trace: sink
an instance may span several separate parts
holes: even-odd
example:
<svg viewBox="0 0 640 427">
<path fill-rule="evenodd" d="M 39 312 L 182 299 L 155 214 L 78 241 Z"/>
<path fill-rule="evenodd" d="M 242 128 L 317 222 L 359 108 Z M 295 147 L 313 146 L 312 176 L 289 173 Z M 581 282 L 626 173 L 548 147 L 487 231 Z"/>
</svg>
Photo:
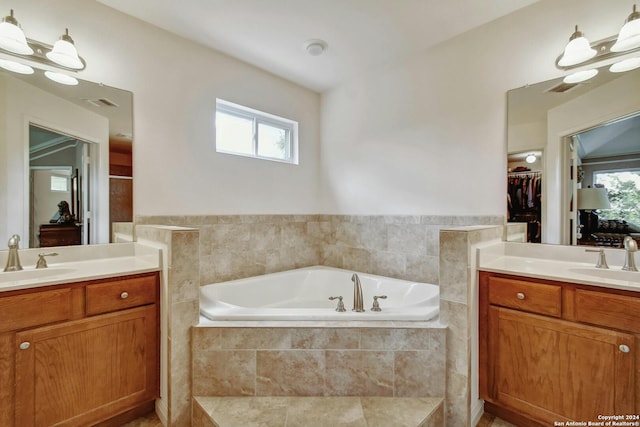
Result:
<svg viewBox="0 0 640 427">
<path fill-rule="evenodd" d="M 71 268 L 58 267 L 54 267 L 42 268 L 43 269 L 28 268 L 18 271 L 4 272 L 0 271 L 0 284 L 17 282 L 21 281 L 38 279 L 43 278 L 52 278 L 71 273 L 76 270 Z"/>
<path fill-rule="evenodd" d="M 624 281 L 628 282 L 632 282 L 640 284 L 640 272 L 626 271 L 614 268 L 606 269 L 598 269 L 594 267 L 592 268 L 574 268 L 570 269 L 571 272 L 583 275 L 593 276 L 605 279 Z"/>
</svg>

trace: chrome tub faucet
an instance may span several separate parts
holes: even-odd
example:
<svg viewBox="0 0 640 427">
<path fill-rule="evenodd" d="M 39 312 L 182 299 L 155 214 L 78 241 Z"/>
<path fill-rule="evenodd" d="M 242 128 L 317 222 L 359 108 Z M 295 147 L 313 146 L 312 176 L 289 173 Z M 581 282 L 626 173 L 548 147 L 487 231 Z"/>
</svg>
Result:
<svg viewBox="0 0 640 427">
<path fill-rule="evenodd" d="M 624 248 L 626 252 L 625 255 L 625 263 L 621 270 L 630 271 L 638 271 L 638 268 L 636 267 L 634 255 L 638 250 L 637 244 L 635 240 L 630 236 L 626 236 L 624 239 Z"/>
<path fill-rule="evenodd" d="M 362 290 L 361 283 L 357 273 L 354 273 L 351 279 L 354 283 L 354 298 L 353 307 L 352 311 L 359 312 L 365 312 L 364 308 Z"/>
<path fill-rule="evenodd" d="M 3 272 L 16 271 L 23 270 L 20 262 L 18 250 L 19 246 L 20 237 L 15 233 L 8 241 L 9 252 L 6 265 Z"/>
</svg>

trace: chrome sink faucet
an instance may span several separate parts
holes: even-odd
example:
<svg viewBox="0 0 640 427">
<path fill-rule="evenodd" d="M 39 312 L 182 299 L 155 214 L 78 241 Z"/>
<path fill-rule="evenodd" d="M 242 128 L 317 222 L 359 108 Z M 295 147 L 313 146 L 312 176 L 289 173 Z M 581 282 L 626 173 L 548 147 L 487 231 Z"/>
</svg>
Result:
<svg viewBox="0 0 640 427">
<path fill-rule="evenodd" d="M 363 298 L 362 291 L 361 283 L 357 273 L 354 273 L 351 279 L 354 283 L 354 298 L 353 307 L 352 311 L 359 312 L 364 312 Z"/>
<path fill-rule="evenodd" d="M 16 271 L 23 270 L 20 262 L 18 250 L 19 246 L 20 237 L 15 233 L 8 241 L 9 252 L 6 265 L 3 272 Z"/>
<path fill-rule="evenodd" d="M 638 268 L 636 267 L 634 255 L 638 250 L 637 244 L 635 240 L 630 236 L 626 236 L 624 239 L 624 248 L 626 252 L 625 255 L 625 263 L 621 270 L 630 271 L 638 271 Z"/>
</svg>

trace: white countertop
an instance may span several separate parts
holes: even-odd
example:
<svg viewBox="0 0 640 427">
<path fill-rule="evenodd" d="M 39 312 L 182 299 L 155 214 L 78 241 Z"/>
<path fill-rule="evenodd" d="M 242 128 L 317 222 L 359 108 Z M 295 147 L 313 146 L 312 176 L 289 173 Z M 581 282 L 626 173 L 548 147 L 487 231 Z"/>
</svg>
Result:
<svg viewBox="0 0 640 427">
<path fill-rule="evenodd" d="M 115 244 L 43 248 L 19 250 L 19 254 L 23 270 L 14 272 L 3 272 L 9 251 L 0 251 L 0 292 L 32 288 L 67 283 L 126 275 L 157 271 L 161 270 L 160 255 L 160 250 L 136 243 L 119 243 Z M 48 269 L 34 269 L 39 253 L 50 253 L 56 252 L 57 256 L 47 257 Z"/>
<path fill-rule="evenodd" d="M 600 287 L 640 292 L 640 272 L 631 272 L 621 270 L 624 261 L 625 251 L 621 249 L 604 249 L 609 269 L 599 269 L 594 267 L 598 258 L 598 253 L 586 252 L 586 249 L 601 249 L 597 247 L 548 245 L 507 242 L 478 249 L 478 269 L 485 271 L 575 283 Z M 640 254 L 635 252 L 636 265 L 640 265 Z"/>
</svg>

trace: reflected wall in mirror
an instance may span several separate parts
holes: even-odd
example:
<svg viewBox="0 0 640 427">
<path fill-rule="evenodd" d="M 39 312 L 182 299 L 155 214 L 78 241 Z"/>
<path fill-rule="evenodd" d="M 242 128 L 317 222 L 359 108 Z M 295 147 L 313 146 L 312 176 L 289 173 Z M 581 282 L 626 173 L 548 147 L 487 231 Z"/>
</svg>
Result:
<svg viewBox="0 0 640 427">
<path fill-rule="evenodd" d="M 599 183 L 590 182 L 605 171 L 627 172 L 633 175 L 640 167 L 637 162 L 640 157 L 640 141 L 637 127 L 620 119 L 635 116 L 640 112 L 640 68 L 624 73 L 611 73 L 604 67 L 594 79 L 579 84 L 565 84 L 560 78 L 531 85 L 509 91 L 507 95 L 508 109 L 507 125 L 508 145 L 508 155 L 538 151 L 542 152 L 541 175 L 542 179 L 540 220 L 542 225 L 541 242 L 556 244 L 608 244 L 603 241 L 586 241 L 592 237 L 590 232 L 583 239 L 581 231 L 578 189 Z M 622 227 L 619 231 L 636 236 L 632 219 L 638 214 L 638 204 L 614 211 L 620 224 L 630 223 L 628 227 Z M 581 147 L 578 140 L 590 139 L 589 146 L 598 147 L 595 154 L 591 148 Z M 608 218 L 608 214 L 601 210 L 602 219 Z M 637 194 L 638 189 L 631 189 L 631 194 Z M 589 181 L 583 178 L 589 173 Z"/>
<path fill-rule="evenodd" d="M 0 210 L 3 218 L 0 222 L 0 246 L 13 234 L 21 235 L 21 247 L 34 247 L 55 245 L 105 243 L 110 242 L 110 225 L 112 221 L 131 221 L 133 216 L 132 197 L 132 93 L 127 91 L 81 80 L 77 86 L 65 86 L 46 79 L 40 71 L 30 75 L 21 75 L 0 70 L 0 120 L 4 123 L 0 128 Z M 67 202 L 70 212 L 75 218 L 67 224 L 49 223 L 58 211 L 58 202 Z M 70 225 L 72 231 L 57 240 L 45 239 L 45 244 L 41 245 L 42 233 L 55 233 Z M 48 182 L 47 195 L 34 182 Z M 110 210 L 110 206 L 118 206 L 115 215 Z M 67 240 L 72 233 L 75 238 Z M 65 182 L 69 191 L 64 191 Z"/>
</svg>

